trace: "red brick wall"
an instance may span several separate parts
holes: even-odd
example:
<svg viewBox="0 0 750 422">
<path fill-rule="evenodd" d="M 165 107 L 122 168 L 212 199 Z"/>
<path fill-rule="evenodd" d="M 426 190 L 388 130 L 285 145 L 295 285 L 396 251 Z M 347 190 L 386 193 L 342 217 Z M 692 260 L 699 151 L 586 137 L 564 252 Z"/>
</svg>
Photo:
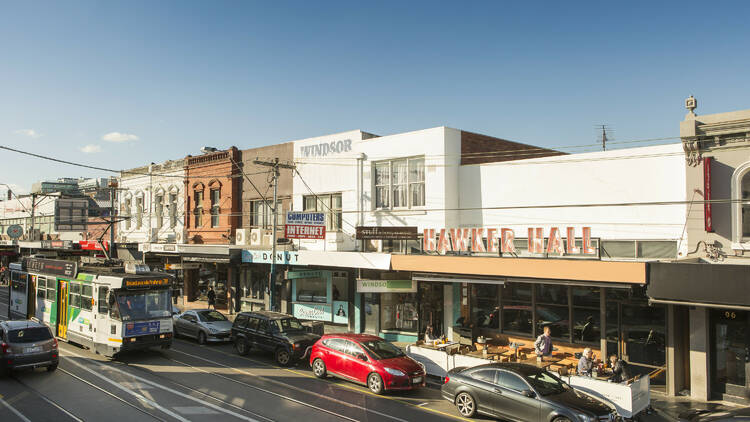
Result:
<svg viewBox="0 0 750 422">
<path fill-rule="evenodd" d="M 565 153 L 553 150 L 515 142 L 493 137 L 469 132 L 461 131 L 461 165 L 508 161 L 533 158 L 537 158 L 549 156 L 564 155 Z"/>
<path fill-rule="evenodd" d="M 240 152 L 235 146 L 227 150 L 210 153 L 194 157 L 190 156 L 186 157 L 185 199 L 185 226 L 187 234 L 187 243 L 210 244 L 231 244 L 236 230 L 240 224 L 241 206 L 241 179 L 238 165 L 241 161 Z M 220 191 L 219 202 L 219 224 L 215 227 L 211 227 L 211 192 L 214 188 Z M 202 223 L 201 227 L 196 227 L 194 215 L 196 190 L 203 192 L 203 204 Z"/>
</svg>

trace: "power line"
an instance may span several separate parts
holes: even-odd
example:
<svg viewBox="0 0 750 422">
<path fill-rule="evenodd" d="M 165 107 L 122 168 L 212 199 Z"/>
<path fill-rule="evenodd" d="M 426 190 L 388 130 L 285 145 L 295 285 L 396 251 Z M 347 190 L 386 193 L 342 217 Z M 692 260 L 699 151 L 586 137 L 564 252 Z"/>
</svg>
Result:
<svg viewBox="0 0 750 422">
<path fill-rule="evenodd" d="M 296 172 L 300 179 L 311 194 L 315 196 L 317 202 L 322 203 L 328 210 L 331 214 L 332 218 L 336 213 L 323 201 L 319 197 L 309 186 L 302 176 L 299 172 L 295 166 L 294 171 Z M 346 222 L 350 226 L 356 230 L 356 226 L 351 224 L 342 217 L 341 218 L 342 222 Z M 344 211 L 338 211 L 343 212 Z"/>
</svg>

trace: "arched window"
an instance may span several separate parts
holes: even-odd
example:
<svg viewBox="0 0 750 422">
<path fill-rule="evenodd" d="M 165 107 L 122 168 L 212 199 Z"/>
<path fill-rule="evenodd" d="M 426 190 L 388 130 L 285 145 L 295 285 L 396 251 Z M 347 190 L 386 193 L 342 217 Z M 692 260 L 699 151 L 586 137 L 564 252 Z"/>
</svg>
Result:
<svg viewBox="0 0 750 422">
<path fill-rule="evenodd" d="M 163 212 L 165 204 L 165 196 L 164 189 L 160 186 L 155 189 L 154 194 L 154 205 L 153 203 L 154 210 L 153 210 L 155 217 L 155 226 L 157 229 L 161 229 L 163 225 Z"/>
<path fill-rule="evenodd" d="M 121 208 L 120 213 L 124 219 L 123 224 L 125 230 L 130 230 L 131 226 L 131 222 L 130 218 L 131 214 L 132 198 L 132 194 L 128 193 L 123 196 L 123 200 L 121 204 Z"/>
<path fill-rule="evenodd" d="M 168 205 L 170 226 L 171 230 L 172 229 L 176 228 L 178 219 L 178 206 L 179 188 L 173 185 L 169 187 Z"/>
<path fill-rule="evenodd" d="M 750 250 L 750 162 L 747 162 L 736 169 L 733 174 L 732 179 L 732 248 L 740 250 Z"/>
</svg>

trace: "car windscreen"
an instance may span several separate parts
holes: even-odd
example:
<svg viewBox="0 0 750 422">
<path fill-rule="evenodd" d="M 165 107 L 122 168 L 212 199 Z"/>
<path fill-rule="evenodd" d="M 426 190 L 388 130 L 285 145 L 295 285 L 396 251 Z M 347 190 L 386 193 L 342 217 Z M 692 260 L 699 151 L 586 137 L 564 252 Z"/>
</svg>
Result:
<svg viewBox="0 0 750 422">
<path fill-rule="evenodd" d="M 225 321 L 228 319 L 224 315 L 216 311 L 202 311 L 197 313 L 201 322 L 216 322 Z"/>
<path fill-rule="evenodd" d="M 541 371 L 537 372 L 534 372 L 524 375 L 525 380 L 536 390 L 539 395 L 545 396 L 563 393 L 568 390 L 569 386 L 552 374 L 546 371 Z"/>
<path fill-rule="evenodd" d="M 277 327 L 280 332 L 296 331 L 305 330 L 305 327 L 295 318 L 287 318 L 285 319 L 281 319 L 274 321 Z"/>
<path fill-rule="evenodd" d="M 10 330 L 8 333 L 8 339 L 10 343 L 29 343 L 52 339 L 50 331 L 45 327 L 32 327 L 28 328 L 15 330 Z"/>
<path fill-rule="evenodd" d="M 375 360 L 389 359 L 404 356 L 404 354 L 402 350 L 390 343 L 382 340 L 366 340 L 359 343 L 366 348 Z"/>
<path fill-rule="evenodd" d="M 127 292 L 116 292 L 118 307 L 123 321 L 141 320 L 146 319 L 168 317 L 171 315 L 171 306 L 169 290 L 155 290 L 151 291 Z"/>
</svg>

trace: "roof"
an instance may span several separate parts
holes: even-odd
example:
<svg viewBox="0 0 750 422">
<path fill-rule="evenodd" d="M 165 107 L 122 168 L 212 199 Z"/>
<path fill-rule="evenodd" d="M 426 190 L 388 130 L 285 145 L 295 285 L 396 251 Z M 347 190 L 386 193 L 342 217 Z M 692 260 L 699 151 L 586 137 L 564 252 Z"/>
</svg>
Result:
<svg viewBox="0 0 750 422">
<path fill-rule="evenodd" d="M 282 319 L 291 318 L 292 315 L 276 312 L 270 311 L 249 311 L 245 312 L 241 312 L 241 314 L 250 315 L 255 315 L 265 317 L 265 318 L 274 320 L 277 319 Z"/>
<path fill-rule="evenodd" d="M 523 375 L 534 374 L 539 373 L 543 369 L 533 365 L 515 362 L 498 362 L 496 363 L 492 363 L 476 366 L 471 368 L 496 368 L 509 370 Z"/>
<path fill-rule="evenodd" d="M 47 327 L 43 324 L 32 320 L 11 320 L 7 321 L 3 321 L 0 325 L 3 325 L 9 329 L 21 329 L 41 327 Z"/>
</svg>

